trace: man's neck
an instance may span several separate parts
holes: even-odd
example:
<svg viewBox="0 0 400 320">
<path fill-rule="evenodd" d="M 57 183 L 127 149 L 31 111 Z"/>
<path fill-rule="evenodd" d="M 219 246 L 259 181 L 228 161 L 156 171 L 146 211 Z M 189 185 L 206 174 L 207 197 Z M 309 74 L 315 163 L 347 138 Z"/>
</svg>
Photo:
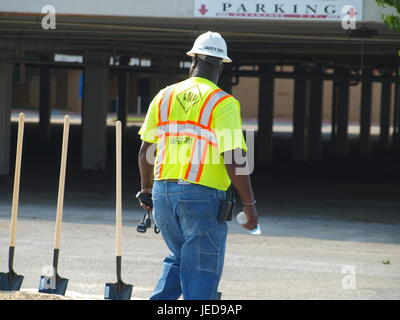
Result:
<svg viewBox="0 0 400 320">
<path fill-rule="evenodd" d="M 191 76 L 192 77 L 199 77 L 204 78 L 216 84 L 218 84 L 219 76 L 218 74 L 213 75 L 208 73 L 204 73 L 199 71 L 195 71 Z"/>
</svg>

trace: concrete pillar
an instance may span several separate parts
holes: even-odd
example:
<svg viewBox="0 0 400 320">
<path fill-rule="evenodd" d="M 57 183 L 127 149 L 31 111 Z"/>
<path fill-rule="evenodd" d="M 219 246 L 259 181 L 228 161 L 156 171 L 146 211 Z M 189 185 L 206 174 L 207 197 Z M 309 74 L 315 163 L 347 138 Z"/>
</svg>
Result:
<svg viewBox="0 0 400 320">
<path fill-rule="evenodd" d="M 315 78 L 311 80 L 311 89 L 307 93 L 310 95 L 308 99 L 310 101 L 308 122 L 309 126 L 308 131 L 308 142 L 309 160 L 320 160 L 322 157 L 322 116 L 323 94 L 323 82 L 322 78 Z M 318 75 L 322 73 L 321 69 L 316 69 L 314 74 Z"/>
<path fill-rule="evenodd" d="M 72 70 L 68 70 L 68 92 L 66 110 L 76 112 L 81 110 L 81 108 L 82 100 L 81 102 L 80 92 L 81 70 L 73 69 Z"/>
<path fill-rule="evenodd" d="M 108 75 L 108 57 L 106 54 L 90 52 L 87 54 L 86 61 L 90 64 L 98 64 L 98 66 L 92 67 L 86 67 L 84 72 L 84 98 L 82 114 L 82 165 L 83 169 L 92 170 L 105 170 L 106 166 L 107 125 L 108 97 L 107 79 Z"/>
<path fill-rule="evenodd" d="M 54 68 L 54 73 L 56 77 L 56 108 L 61 109 L 66 109 L 67 107 L 68 93 L 68 69 L 60 68 Z"/>
<path fill-rule="evenodd" d="M 359 147 L 360 154 L 366 156 L 370 155 L 370 137 L 371 125 L 372 103 L 372 82 L 368 80 L 364 80 L 362 83 L 361 100 L 360 126 Z"/>
<path fill-rule="evenodd" d="M 152 100 L 159 91 L 155 91 L 155 86 L 154 86 L 156 82 L 153 77 L 143 76 L 138 79 L 138 95 L 140 98 L 140 108 L 138 108 L 141 114 L 146 114 L 148 110 L 148 108 Z"/>
<path fill-rule="evenodd" d="M 118 96 L 117 115 L 117 119 L 122 122 L 122 126 L 123 130 L 125 129 L 127 121 L 127 108 L 129 97 L 129 93 L 128 89 L 129 85 L 129 72 L 127 71 L 119 71 L 118 74 Z"/>
<path fill-rule="evenodd" d="M 381 96 L 380 129 L 380 146 L 385 149 L 390 149 L 390 133 L 391 99 L 391 83 L 387 81 L 382 82 Z"/>
<path fill-rule="evenodd" d="M 58 68 L 52 70 L 52 73 L 55 77 L 55 105 L 51 104 L 51 105 L 63 110 L 77 112 L 81 110 L 80 85 L 81 70 L 77 69 L 70 69 Z"/>
<path fill-rule="evenodd" d="M 0 175 L 8 175 L 10 170 L 9 166 L 10 160 L 10 141 L 11 119 L 12 89 L 13 71 L 14 65 L 10 63 L 6 63 L 0 62 Z"/>
<path fill-rule="evenodd" d="M 156 96 L 160 89 L 159 80 L 159 75 L 154 73 L 150 73 L 146 74 L 144 73 L 140 73 L 138 79 L 138 96 L 141 96 L 142 92 L 142 85 L 143 79 L 148 79 L 145 81 L 148 81 L 149 97 L 151 97 L 151 99 Z M 142 106 L 142 112 L 144 112 Z"/>
<path fill-rule="evenodd" d="M 299 77 L 295 79 L 294 91 L 293 130 L 293 152 L 292 156 L 294 161 L 301 162 L 306 162 L 308 159 L 308 111 L 310 103 L 311 89 L 311 80 L 303 77 Z M 305 75 L 305 68 L 296 65 L 295 71 L 296 75 Z"/>
<path fill-rule="evenodd" d="M 262 163 L 267 163 L 272 161 L 273 155 L 273 130 L 274 108 L 274 78 L 266 73 L 273 73 L 274 66 L 267 66 L 265 65 L 260 68 L 262 73 L 259 79 L 259 102 L 258 121 L 257 144 L 257 162 Z"/>
<path fill-rule="evenodd" d="M 349 105 L 349 79 L 347 78 L 348 74 L 348 70 L 338 70 L 337 75 L 341 77 L 338 83 L 338 93 L 337 126 L 337 136 L 335 141 L 336 153 L 337 158 L 348 158 L 348 137 Z"/>
<path fill-rule="evenodd" d="M 139 85 L 138 87 L 139 80 L 138 73 L 136 72 L 130 72 L 129 75 L 129 86 L 128 90 L 129 92 L 127 106 L 128 113 L 137 113 L 138 111 L 138 105 Z"/>
<path fill-rule="evenodd" d="M 129 99 L 129 71 L 121 70 L 117 73 L 118 80 L 118 94 L 117 115 L 117 119 L 122 122 L 123 131 L 125 130 L 127 121 L 127 107 Z M 130 56 L 124 56 L 119 59 L 121 65 L 128 65 L 130 60 Z"/>
<path fill-rule="evenodd" d="M 50 103 L 50 96 L 51 92 L 50 87 L 51 83 L 50 74 L 50 67 L 42 66 L 40 69 L 40 77 L 39 100 L 39 124 L 40 136 L 42 140 L 49 141 L 50 139 L 50 118 L 51 114 Z"/>
<path fill-rule="evenodd" d="M 394 112 L 393 127 L 394 127 L 392 143 L 393 147 L 395 148 L 400 146 L 400 82 L 395 83 L 395 95 L 394 108 Z"/>
</svg>

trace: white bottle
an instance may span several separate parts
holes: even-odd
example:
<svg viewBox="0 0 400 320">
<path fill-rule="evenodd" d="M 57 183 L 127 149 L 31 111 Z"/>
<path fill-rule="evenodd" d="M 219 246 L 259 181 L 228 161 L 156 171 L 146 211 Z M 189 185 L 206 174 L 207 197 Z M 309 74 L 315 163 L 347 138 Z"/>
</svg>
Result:
<svg viewBox="0 0 400 320">
<path fill-rule="evenodd" d="M 236 218 L 238 223 L 241 225 L 245 225 L 248 221 L 248 220 L 244 212 L 243 211 L 239 213 Z M 255 235 L 261 235 L 261 228 L 259 224 L 258 224 L 256 228 L 252 230 L 249 230 L 250 234 Z"/>
</svg>

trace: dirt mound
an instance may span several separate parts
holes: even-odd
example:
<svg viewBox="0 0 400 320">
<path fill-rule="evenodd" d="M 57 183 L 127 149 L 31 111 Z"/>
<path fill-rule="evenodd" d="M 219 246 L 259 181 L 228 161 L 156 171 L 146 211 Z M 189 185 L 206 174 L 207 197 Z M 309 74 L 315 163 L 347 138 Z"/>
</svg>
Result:
<svg viewBox="0 0 400 320">
<path fill-rule="evenodd" d="M 0 300 L 71 300 L 63 296 L 58 295 L 44 294 L 35 292 L 13 291 L 12 292 L 0 291 Z"/>
</svg>

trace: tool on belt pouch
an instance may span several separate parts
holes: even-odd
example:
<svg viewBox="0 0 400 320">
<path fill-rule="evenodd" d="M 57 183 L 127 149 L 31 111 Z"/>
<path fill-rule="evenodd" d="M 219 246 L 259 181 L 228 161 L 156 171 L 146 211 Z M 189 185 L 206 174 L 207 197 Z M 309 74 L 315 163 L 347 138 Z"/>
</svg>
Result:
<svg viewBox="0 0 400 320">
<path fill-rule="evenodd" d="M 146 229 L 151 227 L 151 223 L 150 210 L 146 210 L 146 212 L 144 215 L 137 228 L 137 232 L 144 233 L 148 230 Z M 139 191 L 136 196 L 136 197 L 139 201 L 152 208 L 153 206 L 152 198 L 151 193 L 144 193 Z M 157 235 L 160 231 L 160 229 L 155 224 L 154 229 L 154 231 Z"/>
<path fill-rule="evenodd" d="M 219 213 L 218 218 L 219 222 L 231 221 L 232 220 L 232 216 L 235 209 L 236 200 L 234 195 L 232 186 L 231 186 L 227 189 L 226 194 L 226 199 L 222 202 Z"/>
</svg>

